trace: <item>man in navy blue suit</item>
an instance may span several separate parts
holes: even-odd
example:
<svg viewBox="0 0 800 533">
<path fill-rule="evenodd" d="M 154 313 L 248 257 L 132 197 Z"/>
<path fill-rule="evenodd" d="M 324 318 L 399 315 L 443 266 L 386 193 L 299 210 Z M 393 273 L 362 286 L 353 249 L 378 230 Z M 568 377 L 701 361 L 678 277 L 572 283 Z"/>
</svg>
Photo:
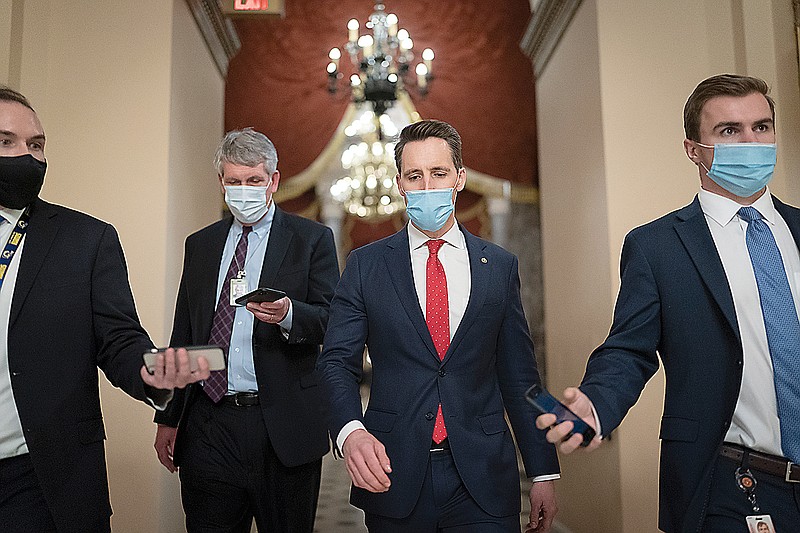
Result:
<svg viewBox="0 0 800 533">
<path fill-rule="evenodd" d="M 800 300 L 800 211 L 777 200 L 767 188 L 776 160 L 774 105 L 764 80 L 736 75 L 718 75 L 699 83 L 684 107 L 685 153 L 699 169 L 701 190 L 691 204 L 630 232 L 624 242 L 621 263 L 621 285 L 609 338 L 591 355 L 581 387 L 565 390 L 566 404 L 605 435 L 616 429 L 662 361 L 666 375 L 666 393 L 661 429 L 660 502 L 659 527 L 665 531 L 744 532 L 757 516 L 770 515 L 777 531 L 796 531 L 800 522 L 800 457 L 800 324 L 797 317 Z M 572 426 L 564 422 L 548 432 L 550 442 L 562 441 Z M 565 453 L 575 449 L 581 437 L 573 436 L 559 445 Z M 555 422 L 551 414 L 536 420 L 541 428 Z M 587 449 L 600 445 L 598 437 Z"/>
<path fill-rule="evenodd" d="M 560 474 L 555 449 L 534 426 L 534 413 L 524 399 L 524 391 L 539 379 L 533 348 L 521 302 L 517 259 L 510 253 L 469 233 L 454 220 L 455 197 L 465 187 L 466 173 L 462 163 L 460 137 L 452 125 L 428 119 L 403 129 L 395 148 L 398 188 L 405 199 L 411 224 L 394 235 L 352 252 L 331 305 L 330 319 L 319 364 L 331 401 L 330 431 L 346 461 L 353 484 L 351 503 L 365 511 L 367 527 L 373 532 L 519 532 L 519 474 L 512 437 L 504 416 L 508 414 L 528 476 L 533 477 L 529 531 L 548 531 L 556 511 L 553 481 Z M 359 390 L 365 344 L 373 366 L 369 405 L 363 415 Z"/>
</svg>

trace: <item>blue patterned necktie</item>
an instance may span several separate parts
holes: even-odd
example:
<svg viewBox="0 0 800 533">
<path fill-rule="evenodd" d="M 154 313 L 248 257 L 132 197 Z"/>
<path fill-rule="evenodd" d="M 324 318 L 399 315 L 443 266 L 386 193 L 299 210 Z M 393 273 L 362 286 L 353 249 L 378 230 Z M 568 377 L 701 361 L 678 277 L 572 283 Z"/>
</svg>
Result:
<svg viewBox="0 0 800 533">
<path fill-rule="evenodd" d="M 248 245 L 248 236 L 252 230 L 252 226 L 244 226 L 232 258 L 223 283 L 213 321 L 208 344 L 222 347 L 227 357 L 232 332 L 232 328 L 236 309 L 230 303 L 230 287 L 231 279 L 237 277 L 238 273 L 244 270 Z M 215 403 L 219 402 L 226 393 L 228 388 L 227 369 L 217 371 L 213 371 L 204 384 L 204 390 L 211 400 Z"/>
<path fill-rule="evenodd" d="M 794 463 L 800 462 L 800 324 L 781 255 L 771 230 L 754 207 L 743 207 L 738 212 L 741 219 L 747 222 L 746 241 L 758 288 L 770 355 L 772 359 L 778 414 L 780 420 L 781 442 L 784 455 Z"/>
</svg>

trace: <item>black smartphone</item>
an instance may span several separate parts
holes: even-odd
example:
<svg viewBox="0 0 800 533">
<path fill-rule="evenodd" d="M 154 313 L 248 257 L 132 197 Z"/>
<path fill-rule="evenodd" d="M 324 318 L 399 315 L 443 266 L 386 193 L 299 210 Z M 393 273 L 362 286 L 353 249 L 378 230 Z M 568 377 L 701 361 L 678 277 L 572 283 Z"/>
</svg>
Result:
<svg viewBox="0 0 800 533">
<path fill-rule="evenodd" d="M 259 288 L 238 298 L 234 301 L 241 306 L 251 302 L 259 303 L 264 302 L 274 302 L 286 296 L 286 293 L 280 290 L 268 288 Z"/>
<path fill-rule="evenodd" d="M 550 413 L 556 415 L 556 424 L 568 421 L 572 421 L 574 425 L 573 430 L 567 437 L 568 438 L 577 432 L 583 436 L 582 446 L 584 447 L 589 445 L 596 434 L 595 430 L 538 384 L 535 384 L 526 391 L 525 396 L 526 400 L 530 403 L 542 414 Z"/>
</svg>

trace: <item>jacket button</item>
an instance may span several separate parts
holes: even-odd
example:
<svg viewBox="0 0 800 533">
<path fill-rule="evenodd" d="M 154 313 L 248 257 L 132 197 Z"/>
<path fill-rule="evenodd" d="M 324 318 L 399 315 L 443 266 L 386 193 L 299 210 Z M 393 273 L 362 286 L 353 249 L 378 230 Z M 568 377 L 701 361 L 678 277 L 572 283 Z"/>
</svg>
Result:
<svg viewBox="0 0 800 533">
<path fill-rule="evenodd" d="M 438 371 L 438 375 L 441 377 L 444 377 L 446 374 L 445 369 L 444 371 L 443 369 Z"/>
<path fill-rule="evenodd" d="M 425 415 L 426 420 L 428 420 L 429 421 L 434 419 L 434 414 L 430 412 L 427 412 Z"/>
</svg>

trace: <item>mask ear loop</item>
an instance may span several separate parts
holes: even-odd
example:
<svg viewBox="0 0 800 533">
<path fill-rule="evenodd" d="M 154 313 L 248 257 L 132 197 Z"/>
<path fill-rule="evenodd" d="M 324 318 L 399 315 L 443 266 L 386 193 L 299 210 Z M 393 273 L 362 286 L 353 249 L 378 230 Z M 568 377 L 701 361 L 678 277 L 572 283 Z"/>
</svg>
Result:
<svg viewBox="0 0 800 533">
<path fill-rule="evenodd" d="M 712 145 L 709 145 L 701 143 L 697 141 L 693 141 L 696 145 L 701 147 L 704 148 L 714 150 L 716 146 Z M 703 168 L 706 173 L 707 176 L 709 172 L 709 170 L 702 161 L 701 159 L 700 161 L 698 161 L 699 165 Z"/>
</svg>

